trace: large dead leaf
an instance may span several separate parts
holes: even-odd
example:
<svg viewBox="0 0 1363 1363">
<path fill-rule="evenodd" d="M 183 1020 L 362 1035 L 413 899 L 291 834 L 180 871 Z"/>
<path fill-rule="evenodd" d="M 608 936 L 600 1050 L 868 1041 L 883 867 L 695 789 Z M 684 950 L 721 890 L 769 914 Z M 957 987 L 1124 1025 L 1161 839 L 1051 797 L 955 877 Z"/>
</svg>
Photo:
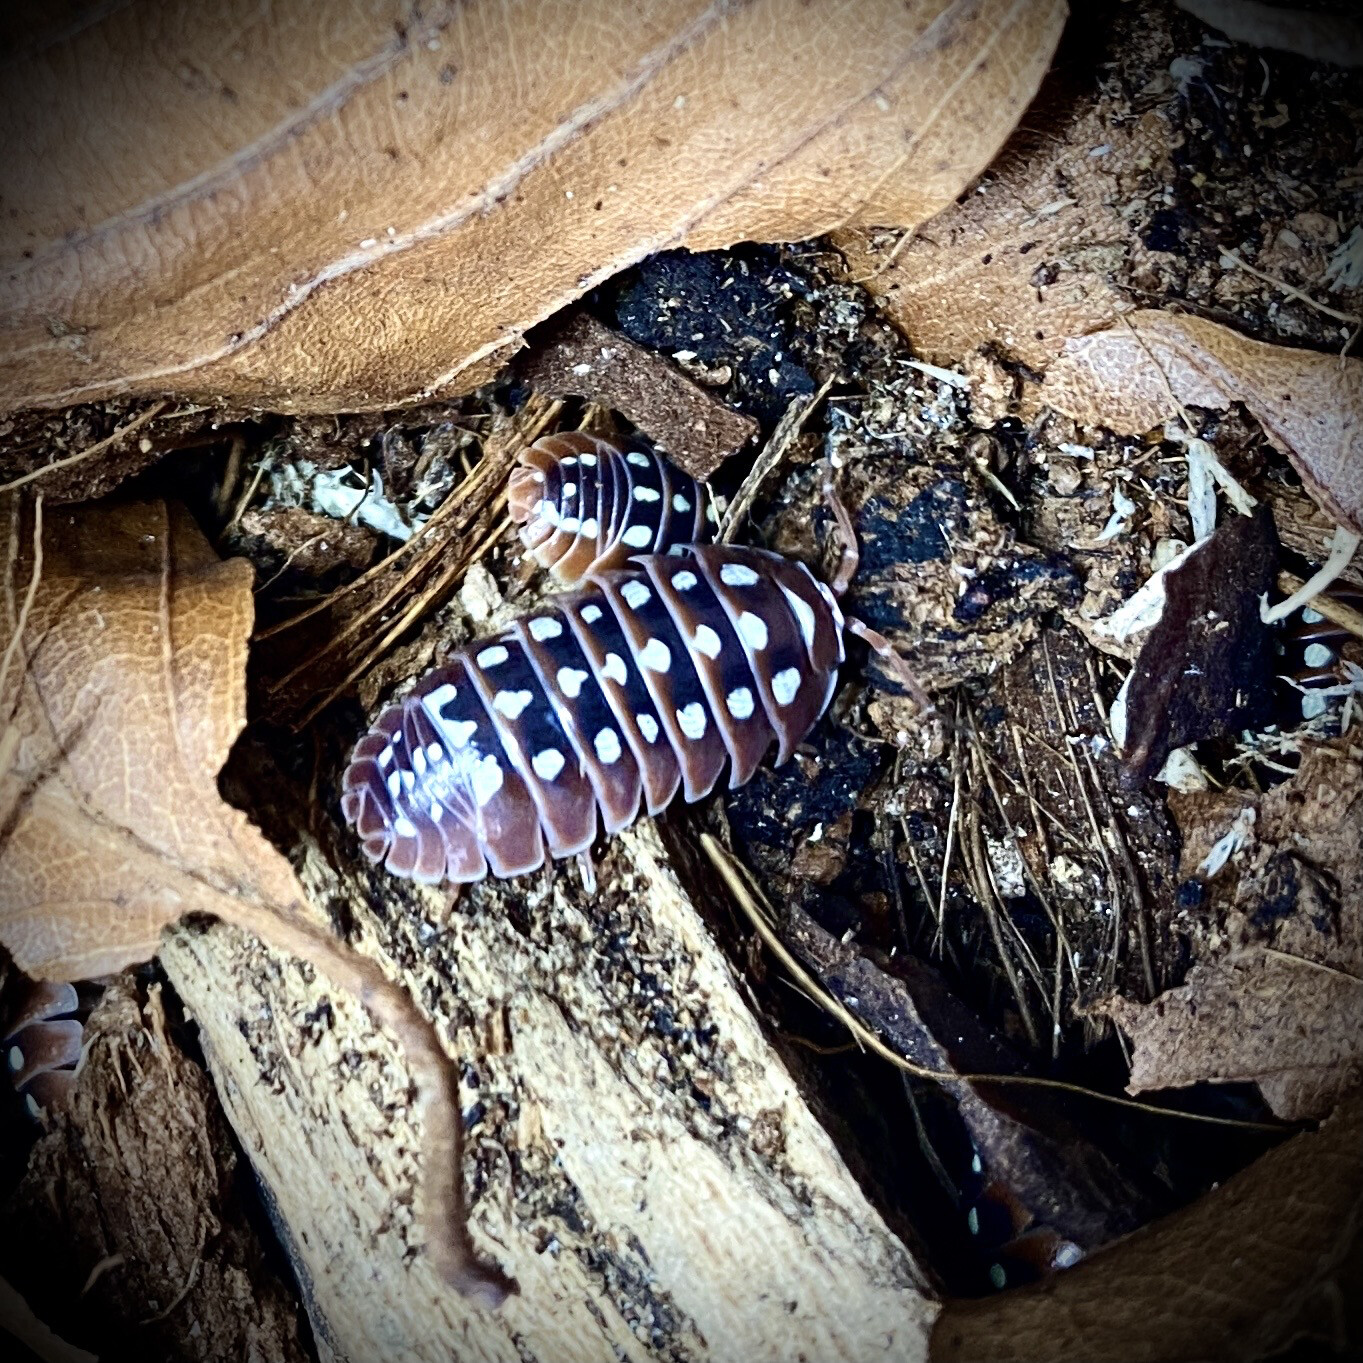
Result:
<svg viewBox="0 0 1363 1363">
<path fill-rule="evenodd" d="M 1358 1158 L 1363 1106 L 1355 1097 L 1319 1131 L 1296 1136 L 1187 1209 L 1137 1233 L 1046 1282 L 983 1300 L 950 1302 L 937 1321 L 930 1354 L 934 1363 L 1069 1363 L 1178 1363 L 1182 1360 L 1251 1360 L 1273 1355 L 1303 1335 L 1342 1347 L 1343 1305 L 1356 1291 L 1363 1167 Z"/>
<path fill-rule="evenodd" d="M 976 192 L 964 197 L 904 241 L 895 234 L 852 228 L 834 236 L 854 279 L 862 280 L 923 359 L 954 367 L 975 348 L 986 345 L 1035 371 L 1043 372 L 1069 338 L 1110 324 L 1131 306 L 1120 286 L 1124 273 L 1141 268 L 1149 254 L 1122 211 L 1163 180 L 1169 157 L 1167 128 L 1157 111 L 1115 117 L 1111 99 L 1092 100 L 1077 116 L 1046 118 L 1043 138 L 1022 132 L 1004 151 Z"/>
<path fill-rule="evenodd" d="M 53 16 L 6 22 L 8 43 L 25 50 L 0 92 L 9 164 L 0 242 L 6 347 L 0 370 L 0 407 L 64 404 L 118 392 L 213 394 L 282 408 L 320 410 L 390 405 L 418 394 L 472 388 L 515 348 L 523 331 L 620 269 L 663 247 L 806 238 L 847 222 L 913 226 L 945 206 L 990 161 L 1036 90 L 1064 23 L 1064 0 L 861 0 L 798 6 L 789 0 L 550 3 L 541 1 L 319 6 L 307 0 L 228 0 L 212 6 L 107 5 L 79 26 Z"/>
<path fill-rule="evenodd" d="M 1186 873 L 1203 860 L 1239 817 L 1253 843 L 1210 880 L 1213 897 L 1226 896 L 1227 920 L 1219 951 L 1194 967 L 1185 983 L 1145 1005 L 1121 998 L 1106 1008 L 1132 1040 L 1132 1091 L 1178 1087 L 1205 1081 L 1255 1081 L 1274 1112 L 1287 1119 L 1320 1117 L 1363 1075 L 1363 797 L 1363 773 L 1358 749 L 1346 743 L 1309 752 L 1295 777 L 1258 798 L 1186 796 L 1181 817 Z"/>
<path fill-rule="evenodd" d="M 1129 314 L 1118 326 L 1070 341 L 1048 372 L 1041 395 L 1051 406 L 1081 422 L 1129 434 L 1141 433 L 1178 414 L 1178 404 L 1221 409 L 1240 401 L 1260 423 L 1268 439 L 1289 458 L 1314 498 L 1341 524 L 1363 534 L 1363 361 L 1255 341 L 1223 326 L 1192 316 L 1144 310 Z"/>
<path fill-rule="evenodd" d="M 313 962 L 337 983 L 355 993 L 405 1045 L 424 1119 L 430 1250 L 453 1282 L 496 1298 L 502 1291 L 469 1257 L 459 1184 L 459 1131 L 455 1076 L 431 1029 L 405 992 L 392 985 L 375 964 L 343 948 L 322 929 L 289 864 L 241 814 L 218 797 L 216 776 L 244 720 L 245 654 L 252 621 L 251 570 L 244 560 L 220 562 L 187 514 L 157 502 L 60 513 L 55 526 L 32 537 L 42 556 L 21 554 L 20 506 L 9 499 L 9 576 L 0 654 L 8 666 L 0 686 L 0 941 L 30 975 L 74 979 L 110 972 L 155 954 L 163 927 L 190 912 L 211 913 Z"/>
</svg>

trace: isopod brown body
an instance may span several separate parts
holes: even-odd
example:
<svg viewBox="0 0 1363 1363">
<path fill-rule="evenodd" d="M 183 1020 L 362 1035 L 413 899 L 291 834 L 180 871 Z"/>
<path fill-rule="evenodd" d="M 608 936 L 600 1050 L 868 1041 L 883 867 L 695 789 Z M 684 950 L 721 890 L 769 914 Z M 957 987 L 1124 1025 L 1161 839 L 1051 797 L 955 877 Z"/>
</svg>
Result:
<svg viewBox="0 0 1363 1363">
<path fill-rule="evenodd" d="M 799 564 L 766 551 L 713 545 L 672 545 L 667 553 L 637 556 L 624 568 L 590 573 L 582 589 L 555 599 L 499 635 L 468 646 L 425 676 L 401 704 L 387 708 L 358 745 L 345 775 L 342 808 L 360 836 L 365 855 L 395 873 L 429 883 L 515 876 L 589 849 L 600 827 L 610 835 L 632 823 L 642 807 L 654 815 L 669 802 L 680 785 L 688 802 L 709 794 L 727 764 L 732 788 L 749 780 L 774 739 L 782 763 L 824 712 L 844 657 L 843 618 L 832 593 Z"/>
<path fill-rule="evenodd" d="M 509 480 L 508 500 L 511 517 L 522 525 L 521 538 L 536 561 L 570 586 L 592 572 L 621 567 L 633 556 L 664 552 L 674 546 L 708 543 L 713 537 L 715 510 L 708 489 L 658 454 L 632 449 L 627 451 L 585 433 L 573 432 L 542 438 L 524 451 Z"/>
</svg>

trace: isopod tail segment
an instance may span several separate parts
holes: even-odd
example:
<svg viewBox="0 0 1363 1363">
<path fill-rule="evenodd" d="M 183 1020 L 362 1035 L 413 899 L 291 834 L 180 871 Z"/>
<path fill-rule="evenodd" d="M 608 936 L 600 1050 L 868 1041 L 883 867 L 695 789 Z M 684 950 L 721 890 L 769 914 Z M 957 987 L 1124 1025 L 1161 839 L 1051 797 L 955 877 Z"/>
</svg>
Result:
<svg viewBox="0 0 1363 1363">
<path fill-rule="evenodd" d="M 855 579 L 860 563 L 860 549 L 851 515 L 836 487 L 835 478 L 836 460 L 830 458 L 825 461 L 821 493 L 834 521 L 836 542 L 839 548 L 839 561 L 828 587 L 834 598 L 842 599 Z M 844 612 L 843 624 L 846 631 L 866 643 L 877 656 L 888 675 L 905 687 L 925 718 L 935 712 L 933 702 L 910 666 L 889 640 L 866 624 Z"/>
<path fill-rule="evenodd" d="M 2 1047 L 9 1079 L 29 1118 L 36 1121 L 65 1109 L 70 1100 L 83 1047 L 83 1018 L 88 1015 L 91 1000 L 82 998 L 75 985 L 57 981 L 33 981 L 20 977 L 9 999 L 3 1026 Z"/>
</svg>

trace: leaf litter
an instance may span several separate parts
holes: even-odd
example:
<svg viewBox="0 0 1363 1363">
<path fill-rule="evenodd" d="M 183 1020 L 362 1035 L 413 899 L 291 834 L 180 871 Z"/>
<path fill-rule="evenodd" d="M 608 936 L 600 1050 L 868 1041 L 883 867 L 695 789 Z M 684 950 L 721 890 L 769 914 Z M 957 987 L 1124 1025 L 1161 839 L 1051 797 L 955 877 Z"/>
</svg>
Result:
<svg viewBox="0 0 1363 1363">
<path fill-rule="evenodd" d="M 1271 510 L 1300 583 L 1356 500 L 1348 420 L 1359 362 L 1335 355 L 1361 305 L 1349 282 L 1342 190 L 1313 214 L 1288 187 L 1252 221 L 1263 230 L 1249 243 L 1212 228 L 1234 188 L 1208 148 L 1240 138 L 1275 156 L 1310 119 L 1300 87 L 1260 81 L 1253 55 L 1209 45 L 1188 28 L 1125 52 L 1043 155 L 1020 136 L 974 194 L 916 233 L 838 237 L 851 267 L 917 344 L 911 353 L 886 332 L 858 288 L 822 276 L 826 250 L 660 257 L 588 299 L 596 315 L 768 429 L 797 412 L 746 512 L 744 532 L 818 565 L 828 529 L 817 501 L 817 464 L 833 452 L 869 554 L 857 609 L 878 610 L 940 694 L 951 724 L 925 731 L 881 678 L 842 689 L 834 713 L 853 738 L 817 732 L 786 773 L 770 773 L 708 815 L 820 945 L 814 969 L 833 996 L 883 991 L 878 1031 L 893 1038 L 913 954 L 928 960 L 1024 1066 L 1104 1064 L 1129 1045 L 1133 1091 L 1250 1081 L 1280 1116 L 1324 1115 L 1357 1076 L 1357 1038 L 1341 991 L 1359 973 L 1340 906 L 1359 895 L 1339 857 L 1354 817 L 1323 811 L 1321 842 L 1304 835 L 1298 795 L 1359 760 L 1348 740 L 1349 660 L 1328 664 L 1336 691 L 1315 718 L 1274 723 L 1221 702 L 1240 689 L 1224 677 L 1189 728 L 1135 688 L 1127 706 L 1146 769 L 1163 747 L 1188 776 L 1185 793 L 1123 789 L 1114 714 L 1126 665 L 1150 655 L 1150 682 L 1233 652 L 1232 637 L 1257 651 L 1278 632 L 1237 606 L 1232 634 L 1179 601 L 1180 573 L 1254 531 L 1253 502 Z M 283 576 L 261 592 L 267 688 L 276 684 L 274 718 L 302 724 L 356 684 L 369 703 L 524 588 L 497 537 L 494 478 L 472 465 L 439 489 L 458 503 L 389 559 L 357 565 L 391 546 L 375 536 L 310 558 L 325 527 L 251 492 L 248 463 L 235 541 Z M 443 412 L 478 429 L 468 449 L 496 463 L 541 420 L 628 429 L 608 412 L 540 401 L 521 422 L 503 392 Z M 374 463 L 401 514 L 409 491 L 387 470 L 414 464 L 428 433 L 416 416 L 374 418 Z M 1151 1304 L 1092 1235 L 1082 1288 Z M 994 1206 L 1037 1199 L 996 1134 L 980 1145 L 1004 1189 Z M 722 294 L 696 284 L 705 270 L 752 309 L 732 339 Z M 1169 1226 L 1176 1254 L 1194 1254 L 1197 1217 Z M 1150 306 L 1180 296 L 1234 326 Z M 1265 1116 L 1254 1097 L 1233 1091 L 1215 1111 Z M 1176 1170 L 1181 1197 L 1217 1177 Z M 484 591 L 453 595 L 471 564 Z M 1327 977 L 1326 1006 L 1299 991 Z M 1130 1175 L 1140 1164 L 1119 1148 L 1114 1167 Z M 1133 5 L 1119 23 L 1141 24 L 1149 7 Z M 1222 573 L 1203 582 L 1210 610 Z M 303 457 L 300 421 L 287 457 Z M 1241 1035 L 1244 1016 L 1272 1024 Z"/>
</svg>

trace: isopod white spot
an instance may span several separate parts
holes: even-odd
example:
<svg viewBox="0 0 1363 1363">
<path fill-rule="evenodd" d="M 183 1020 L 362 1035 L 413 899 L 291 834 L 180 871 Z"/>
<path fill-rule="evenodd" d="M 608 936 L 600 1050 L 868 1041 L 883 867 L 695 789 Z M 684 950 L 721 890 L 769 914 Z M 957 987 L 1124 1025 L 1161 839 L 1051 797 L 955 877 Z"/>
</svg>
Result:
<svg viewBox="0 0 1363 1363">
<path fill-rule="evenodd" d="M 684 735 L 693 741 L 702 738 L 707 728 L 707 717 L 704 707 L 698 702 L 692 702 L 676 711 L 678 723 Z"/>
<path fill-rule="evenodd" d="M 797 668 L 791 667 L 780 671 L 772 678 L 772 692 L 778 703 L 783 706 L 789 705 L 793 700 L 801 684 L 801 676 Z"/>
<path fill-rule="evenodd" d="M 801 597 L 787 588 L 782 587 L 783 593 L 797 619 L 806 648 L 812 650 L 814 644 L 816 621 L 812 607 Z"/>
<path fill-rule="evenodd" d="M 438 763 L 444 760 L 445 754 L 442 745 L 437 742 L 431 742 L 427 747 L 426 752 L 429 762 L 433 764 Z"/>
<path fill-rule="evenodd" d="M 532 767 L 535 773 L 542 781 L 553 781 L 563 769 L 565 765 L 565 759 L 562 753 L 556 748 L 548 748 L 535 754 L 532 760 Z"/>
<path fill-rule="evenodd" d="M 726 563 L 721 566 L 720 573 L 721 582 L 726 586 L 735 587 L 749 587 L 755 585 L 759 580 L 758 575 L 755 571 L 746 565 L 735 563 Z"/>
<path fill-rule="evenodd" d="M 7 1054 L 7 1061 L 9 1068 L 12 1073 L 18 1073 L 22 1068 L 24 1064 L 24 1056 L 20 1046 L 16 1044 L 11 1046 Z"/>
<path fill-rule="evenodd" d="M 589 538 L 596 537 L 599 527 L 597 518 L 592 517 L 582 520 L 580 528 L 581 534 Z"/>
<path fill-rule="evenodd" d="M 626 462 L 637 467 L 649 467 L 650 463 L 649 457 L 639 451 L 630 451 L 626 456 Z"/>
<path fill-rule="evenodd" d="M 385 748 L 379 755 L 378 760 L 378 764 L 381 770 L 386 770 L 391 764 L 393 760 L 393 754 L 391 746 Z"/>
<path fill-rule="evenodd" d="M 471 780 L 471 788 L 476 802 L 480 807 L 486 805 L 500 790 L 504 782 L 504 775 L 497 759 L 491 755 L 485 755 L 474 768 Z"/>
<path fill-rule="evenodd" d="M 425 774 L 427 766 L 424 750 L 420 748 L 414 748 L 411 757 L 413 769 L 417 776 L 421 776 Z"/>
<path fill-rule="evenodd" d="M 570 455 L 559 461 L 561 467 L 566 468 L 575 466 L 578 462 L 577 456 Z"/>
<path fill-rule="evenodd" d="M 416 827 L 406 816 L 399 814 L 395 820 L 394 827 L 398 835 L 405 837 L 415 837 L 417 833 Z"/>
<path fill-rule="evenodd" d="M 563 632 L 561 623 L 553 617 L 536 617 L 531 619 L 528 626 L 531 637 L 538 642 L 559 637 Z"/>
<path fill-rule="evenodd" d="M 600 761 L 604 764 L 609 765 L 614 763 L 620 758 L 622 750 L 618 735 L 613 729 L 603 728 L 596 735 L 594 739 L 595 750 Z"/>
<path fill-rule="evenodd" d="M 687 570 L 682 570 L 673 575 L 671 580 L 674 588 L 679 591 L 688 591 L 696 586 L 698 580 L 695 574 Z"/>
<path fill-rule="evenodd" d="M 440 822 L 445 812 L 443 806 L 436 800 L 432 798 L 429 808 L 430 817 L 435 824 Z"/>
<path fill-rule="evenodd" d="M 570 499 L 576 497 L 578 488 L 576 482 L 569 481 L 564 484 L 562 490 L 564 499 Z"/>
<path fill-rule="evenodd" d="M 560 523 L 559 528 L 563 533 L 572 535 L 578 533 L 580 529 L 580 523 L 578 517 L 564 517 Z"/>
<path fill-rule="evenodd" d="M 649 714 L 637 714 L 636 719 L 639 730 L 649 744 L 653 744 L 657 741 L 659 733 L 659 727 L 654 717 Z"/>
<path fill-rule="evenodd" d="M 507 649 L 500 645 L 494 645 L 480 651 L 476 656 L 476 660 L 479 666 L 483 668 L 495 667 L 505 662 L 509 655 Z"/>
<path fill-rule="evenodd" d="M 493 705 L 496 710 L 511 720 L 516 720 L 534 698 L 530 690 L 519 690 L 517 691 L 499 691 L 494 698 Z"/>
<path fill-rule="evenodd" d="M 672 500 L 674 510 L 679 513 L 683 514 L 688 512 L 692 509 L 690 501 L 680 493 L 675 493 Z"/>
<path fill-rule="evenodd" d="M 423 701 L 428 713 L 435 719 L 439 719 L 440 713 L 457 695 L 456 687 L 448 683 L 444 683 L 425 695 Z"/>
<path fill-rule="evenodd" d="M 591 625 L 601 618 L 602 613 L 600 608 L 594 604 L 587 604 L 581 608 L 581 616 L 584 622 Z"/>
<path fill-rule="evenodd" d="M 635 525 L 627 528 L 622 536 L 622 541 L 627 545 L 633 548 L 645 548 L 652 544 L 655 532 L 653 528 L 645 525 Z"/>
<path fill-rule="evenodd" d="M 670 668 L 671 654 L 667 645 L 657 638 L 650 638 L 640 653 L 640 660 L 643 665 L 653 671 L 665 674 Z"/>
<path fill-rule="evenodd" d="M 583 685 L 590 675 L 585 671 L 568 666 L 563 666 L 557 672 L 557 682 L 560 689 L 569 699 L 576 699 L 579 695 Z"/>
<path fill-rule="evenodd" d="M 738 628 L 744 640 L 749 646 L 757 650 L 762 650 L 766 648 L 768 641 L 768 632 L 767 627 L 760 617 L 749 611 L 744 611 L 739 615 Z"/>
<path fill-rule="evenodd" d="M 702 624 L 697 627 L 694 638 L 694 645 L 710 659 L 717 658 L 721 650 L 721 641 L 719 635 L 708 625 Z"/>
<path fill-rule="evenodd" d="M 624 661 L 620 655 L 614 652 L 608 652 L 602 670 L 604 676 L 618 685 L 625 686 L 627 679 L 627 670 Z"/>
<path fill-rule="evenodd" d="M 705 514 L 708 521 L 713 524 L 718 524 L 718 517 L 713 501 L 706 504 L 706 510 Z"/>
<path fill-rule="evenodd" d="M 448 744 L 452 749 L 459 750 L 465 748 L 478 727 L 475 720 L 461 720 L 455 721 L 441 720 L 440 723 Z"/>
<path fill-rule="evenodd" d="M 598 461 L 596 454 L 586 453 L 579 457 L 580 464 L 584 467 L 595 467 Z"/>
<path fill-rule="evenodd" d="M 687 553 L 690 546 L 681 544 L 673 544 L 667 549 L 667 554 L 671 556 L 682 556 Z"/>
<path fill-rule="evenodd" d="M 634 489 L 633 496 L 636 500 L 646 503 L 652 503 L 657 502 L 660 498 L 660 494 L 658 490 L 652 488 L 640 486 Z"/>
<path fill-rule="evenodd" d="M 750 689 L 746 687 L 739 687 L 726 695 L 726 706 L 733 717 L 740 720 L 745 720 L 751 717 L 754 711 L 754 698 Z"/>
<path fill-rule="evenodd" d="M 644 584 L 636 580 L 626 582 L 621 588 L 621 595 L 632 610 L 638 610 L 651 599 L 651 592 Z"/>
<path fill-rule="evenodd" d="M 387 790 L 392 798 L 396 799 L 399 795 L 401 788 L 401 780 L 398 772 L 394 771 L 389 774 L 386 781 Z"/>
<path fill-rule="evenodd" d="M 402 769 L 401 774 L 402 784 L 405 790 L 409 792 L 414 789 L 415 783 L 415 774 L 409 769 Z"/>
</svg>

